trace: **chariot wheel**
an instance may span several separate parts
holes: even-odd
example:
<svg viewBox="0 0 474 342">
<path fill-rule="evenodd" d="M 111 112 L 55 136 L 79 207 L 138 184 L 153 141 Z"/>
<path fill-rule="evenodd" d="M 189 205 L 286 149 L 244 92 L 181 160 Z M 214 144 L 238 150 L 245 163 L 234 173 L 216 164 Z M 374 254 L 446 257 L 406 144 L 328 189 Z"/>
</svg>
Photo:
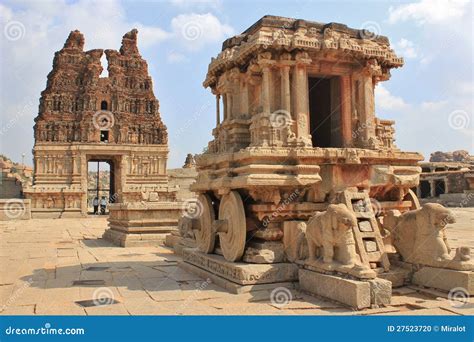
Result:
<svg viewBox="0 0 474 342">
<path fill-rule="evenodd" d="M 210 197 L 206 194 L 200 194 L 198 198 L 198 205 L 202 206 L 201 214 L 197 220 L 197 224 L 194 230 L 195 234 L 196 242 L 197 246 L 200 251 L 208 254 L 214 252 L 216 234 L 212 227 L 215 219 L 215 214 Z"/>
<path fill-rule="evenodd" d="M 238 192 L 236 191 L 231 191 L 222 198 L 219 209 L 219 221 L 222 225 L 218 232 L 220 244 L 224 257 L 228 261 L 234 262 L 240 260 L 242 257 L 244 252 L 246 240 L 246 225 L 245 212 L 243 202 Z"/>
<path fill-rule="evenodd" d="M 419 209 L 421 207 L 418 199 L 416 194 L 410 188 L 404 198 L 404 201 L 410 201 L 411 203 L 410 211 L 411 210 Z"/>
</svg>

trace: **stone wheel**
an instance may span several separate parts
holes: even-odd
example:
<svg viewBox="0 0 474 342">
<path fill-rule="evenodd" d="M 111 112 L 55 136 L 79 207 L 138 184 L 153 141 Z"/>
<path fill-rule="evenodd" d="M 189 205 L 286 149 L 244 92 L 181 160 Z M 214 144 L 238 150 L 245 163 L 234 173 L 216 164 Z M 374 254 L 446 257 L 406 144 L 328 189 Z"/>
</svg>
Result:
<svg viewBox="0 0 474 342">
<path fill-rule="evenodd" d="M 411 210 L 419 209 L 421 207 L 418 199 L 416 194 L 410 189 L 409 189 L 407 194 L 405 195 L 404 199 L 405 201 L 409 201 L 412 203 L 410 209 Z"/>
<path fill-rule="evenodd" d="M 242 257 L 244 252 L 246 240 L 246 223 L 244 207 L 241 197 L 237 191 L 232 191 L 224 196 L 220 203 L 219 212 L 219 220 L 225 223 L 224 231 L 219 231 L 218 234 L 221 248 L 225 259 L 232 262 L 239 261 Z"/>
<path fill-rule="evenodd" d="M 210 197 L 206 194 L 201 194 L 198 198 L 198 205 L 203 207 L 200 209 L 202 210 L 201 214 L 197 220 L 197 226 L 195 230 L 196 243 L 198 248 L 200 251 L 208 254 L 214 252 L 215 243 L 215 239 L 216 235 L 212 228 L 213 223 L 215 219 L 215 214 Z"/>
</svg>

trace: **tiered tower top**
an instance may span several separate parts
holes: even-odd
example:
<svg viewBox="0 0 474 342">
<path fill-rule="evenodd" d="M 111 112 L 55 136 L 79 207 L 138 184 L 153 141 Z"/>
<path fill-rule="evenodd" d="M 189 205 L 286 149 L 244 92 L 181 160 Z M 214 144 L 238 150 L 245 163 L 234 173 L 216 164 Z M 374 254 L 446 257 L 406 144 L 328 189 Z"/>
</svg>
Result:
<svg viewBox="0 0 474 342">
<path fill-rule="evenodd" d="M 148 73 L 147 62 L 141 57 L 137 45 L 137 30 L 133 29 L 123 36 L 121 47 L 119 51 L 108 49 L 105 53 L 108 63 L 108 77 L 100 77 L 102 72 L 101 59 L 105 50 L 99 49 L 84 51 L 84 35 L 77 30 L 71 32 L 62 49 L 55 53 L 52 70 L 49 74 L 46 88 L 41 95 L 39 111 L 35 127 L 35 138 L 37 143 L 46 142 L 70 142 L 93 143 L 102 142 L 128 144 L 167 144 L 167 132 L 159 113 L 159 104 L 153 92 L 152 80 Z"/>
</svg>

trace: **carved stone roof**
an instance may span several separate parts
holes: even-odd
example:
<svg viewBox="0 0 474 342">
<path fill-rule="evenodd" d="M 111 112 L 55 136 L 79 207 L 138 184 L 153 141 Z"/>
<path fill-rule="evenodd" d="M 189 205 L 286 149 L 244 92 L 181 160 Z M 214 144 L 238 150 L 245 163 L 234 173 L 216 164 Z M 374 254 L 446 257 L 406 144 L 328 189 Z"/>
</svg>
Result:
<svg viewBox="0 0 474 342">
<path fill-rule="evenodd" d="M 365 30 L 350 28 L 343 24 L 337 23 L 330 23 L 326 24 L 298 19 L 267 15 L 263 17 L 241 34 L 230 38 L 224 41 L 221 52 L 216 58 L 212 58 L 204 84 L 205 87 L 214 85 L 217 77 L 223 72 L 234 67 L 242 68 L 257 54 L 264 51 L 283 51 L 288 52 L 301 50 L 314 53 L 325 52 L 339 53 L 345 59 L 364 60 L 375 59 L 380 66 L 387 69 L 403 66 L 403 58 L 398 57 L 390 47 L 388 38 Z"/>
</svg>

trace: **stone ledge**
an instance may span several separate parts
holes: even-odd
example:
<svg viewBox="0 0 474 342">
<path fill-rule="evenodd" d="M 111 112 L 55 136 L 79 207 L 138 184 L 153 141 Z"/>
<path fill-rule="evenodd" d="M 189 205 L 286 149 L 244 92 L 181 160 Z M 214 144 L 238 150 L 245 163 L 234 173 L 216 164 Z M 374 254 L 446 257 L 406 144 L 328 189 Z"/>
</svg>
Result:
<svg viewBox="0 0 474 342">
<path fill-rule="evenodd" d="M 118 246 L 123 247 L 135 247 L 156 246 L 160 246 L 164 245 L 164 241 L 166 237 L 167 233 L 159 234 L 132 234 L 110 229 L 108 229 L 103 234 L 102 238 L 109 241 Z"/>
<path fill-rule="evenodd" d="M 368 308 L 372 306 L 386 305 L 390 304 L 391 298 L 391 281 L 378 278 L 366 281 L 362 281 L 343 278 L 337 276 L 324 274 L 303 269 L 299 269 L 299 284 L 301 289 L 310 293 L 333 300 L 357 309 Z"/>
<path fill-rule="evenodd" d="M 197 249 L 185 248 L 182 251 L 183 262 L 191 264 L 207 271 L 221 277 L 240 285 L 248 285 L 291 282 L 298 280 L 298 265 L 287 263 L 265 264 L 250 264 L 239 262 L 228 262 L 221 256 L 213 254 L 206 254 L 199 252 Z"/>
<path fill-rule="evenodd" d="M 214 284 L 227 290 L 231 293 L 236 294 L 246 293 L 258 291 L 268 290 L 272 290 L 279 287 L 284 287 L 290 289 L 295 288 L 295 283 L 291 282 L 280 282 L 268 284 L 242 285 L 237 284 L 233 282 L 208 271 L 188 263 L 184 262 L 180 262 L 178 265 L 183 269 L 200 277 L 204 279 L 208 279 Z"/>
<path fill-rule="evenodd" d="M 177 235 L 175 235 L 171 233 L 166 235 L 164 244 L 168 247 L 173 248 L 178 244 L 180 243 L 181 239 L 181 237 Z"/>
<path fill-rule="evenodd" d="M 414 273 L 412 280 L 413 283 L 422 286 L 434 288 L 450 292 L 449 291 L 454 288 L 459 287 L 465 288 L 469 295 L 474 295 L 474 272 L 470 271 L 463 271 L 448 269 L 431 267 L 425 266 Z"/>
</svg>

